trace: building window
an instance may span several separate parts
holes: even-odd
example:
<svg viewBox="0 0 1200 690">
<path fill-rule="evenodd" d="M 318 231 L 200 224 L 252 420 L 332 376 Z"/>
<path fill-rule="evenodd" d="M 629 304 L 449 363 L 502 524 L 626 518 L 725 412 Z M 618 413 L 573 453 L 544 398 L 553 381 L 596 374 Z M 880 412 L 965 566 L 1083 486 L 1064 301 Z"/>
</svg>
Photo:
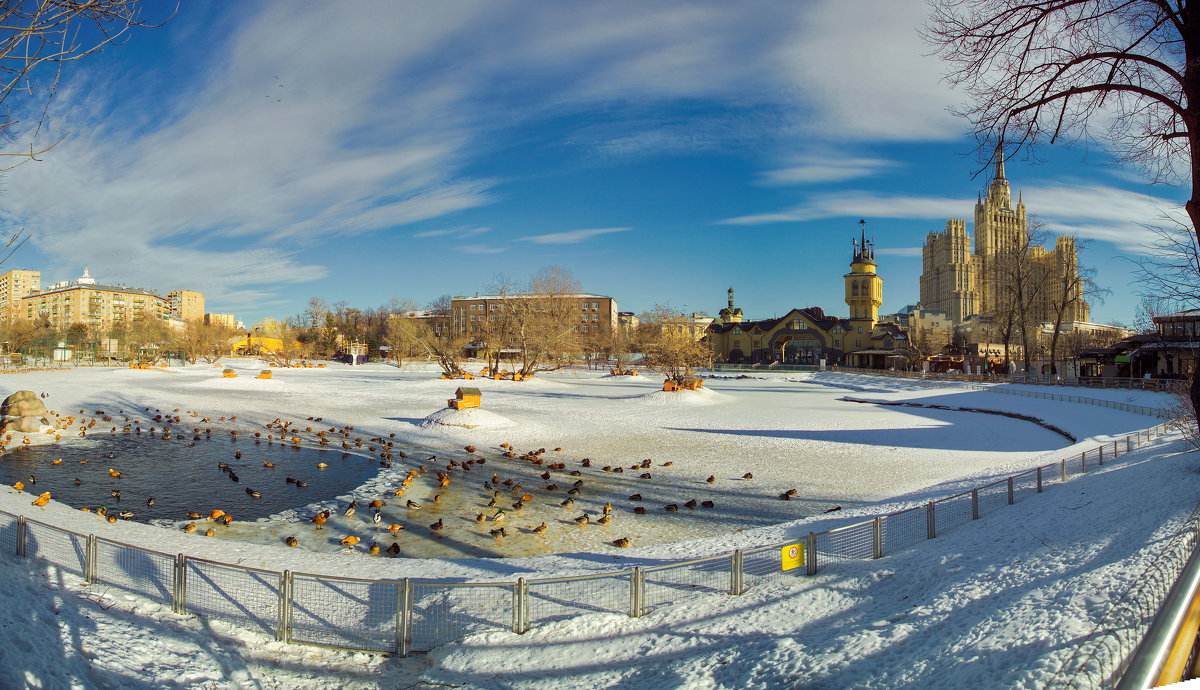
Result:
<svg viewBox="0 0 1200 690">
<path fill-rule="evenodd" d="M 840 348 L 841 346 L 841 341 L 835 338 L 834 343 L 834 347 L 836 348 Z"/>
<path fill-rule="evenodd" d="M 586 324 L 582 326 L 582 331 L 583 333 L 587 333 L 589 328 Z"/>
<path fill-rule="evenodd" d="M 857 333 L 861 334 L 863 331 L 863 327 L 859 326 L 858 328 L 857 326 Z M 858 342 L 857 340 L 856 343 Z"/>
<path fill-rule="evenodd" d="M 851 292 L 852 296 L 858 296 L 859 292 L 859 284 L 857 280 L 851 280 Z"/>
<path fill-rule="evenodd" d="M 592 309 L 594 310 L 598 310 L 599 308 L 599 303 L 597 302 L 593 302 L 592 305 Z"/>
</svg>

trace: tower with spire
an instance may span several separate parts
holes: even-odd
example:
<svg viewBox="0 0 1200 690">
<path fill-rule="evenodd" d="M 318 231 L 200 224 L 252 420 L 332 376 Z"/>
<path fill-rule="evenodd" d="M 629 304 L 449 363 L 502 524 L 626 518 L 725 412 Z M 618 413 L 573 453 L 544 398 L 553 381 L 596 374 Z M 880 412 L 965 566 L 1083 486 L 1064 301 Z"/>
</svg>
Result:
<svg viewBox="0 0 1200 690">
<path fill-rule="evenodd" d="M 994 152 L 990 179 L 984 192 L 978 195 L 974 211 L 974 252 L 964 219 L 949 219 L 943 232 L 929 232 L 922 252 L 923 262 L 920 284 L 920 305 L 926 309 L 945 312 L 953 323 L 961 323 L 972 315 L 988 316 L 994 313 L 999 303 L 1000 286 L 996 277 L 997 255 L 1022 247 L 1028 234 L 1027 211 L 1020 192 L 1014 207 L 1009 181 L 1006 174 L 1003 144 L 998 144 Z M 1032 248 L 1034 258 L 1046 271 L 1068 271 L 1077 276 L 1077 259 L 1073 244 L 1056 243 L 1055 249 Z M 1051 321 L 1048 311 L 1049 293 L 1044 304 L 1037 305 L 1033 318 L 1038 321 Z M 1087 304 L 1082 305 L 1067 317 L 1073 321 L 1086 321 L 1089 316 Z M 1051 280 L 1050 285 L 1063 282 Z"/>
<path fill-rule="evenodd" d="M 882 303 L 882 279 L 876 272 L 877 266 L 874 258 L 875 248 L 874 241 L 867 238 L 865 234 L 866 220 L 860 220 L 860 239 L 852 240 L 852 248 L 851 271 L 844 275 L 845 291 L 845 301 L 850 310 L 850 320 L 852 324 L 863 328 L 862 332 L 869 333 L 878 320 L 878 311 Z"/>
</svg>

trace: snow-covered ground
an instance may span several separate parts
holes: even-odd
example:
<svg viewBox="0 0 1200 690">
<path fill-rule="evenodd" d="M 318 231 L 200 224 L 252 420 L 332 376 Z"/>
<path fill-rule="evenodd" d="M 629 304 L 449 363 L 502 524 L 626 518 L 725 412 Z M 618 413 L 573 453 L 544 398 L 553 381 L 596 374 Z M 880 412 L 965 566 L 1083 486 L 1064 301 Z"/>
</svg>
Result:
<svg viewBox="0 0 1200 690">
<path fill-rule="evenodd" d="M 428 368 L 342 367 L 277 371 L 272 381 L 248 378 L 261 364 L 243 361 L 238 379 L 222 379 L 212 367 L 190 367 L 167 372 L 96 369 L 5 376 L 6 390 L 46 391 L 48 404 L 66 409 L 124 407 L 176 408 L 238 418 L 250 430 L 278 418 L 303 422 L 311 415 L 364 436 L 396 436 L 396 448 L 418 448 L 461 461 L 469 443 L 489 462 L 468 476 L 477 485 L 499 468 L 514 474 L 535 469 L 525 461 L 497 459 L 501 442 L 523 450 L 562 447 L 545 455 L 584 477 L 583 511 L 612 500 L 616 517 L 609 527 L 552 524 L 545 538 L 517 530 L 511 553 L 535 555 L 508 559 L 372 559 L 361 554 L 312 553 L 278 546 L 282 532 L 308 523 L 271 522 L 240 527 L 239 541 L 210 539 L 128 522 L 110 525 L 66 506 L 31 507 L 29 493 L 0 491 L 0 509 L 155 549 L 267 568 L 386 578 L 510 579 L 628 568 L 788 539 L 915 504 L 1074 453 L 1159 421 L 1099 407 L 842 374 L 710 380 L 704 393 L 655 393 L 657 379 L 566 372 L 519 383 L 478 380 L 491 420 L 470 428 L 427 423 L 462 382 L 438 380 Z M 396 687 L 423 681 L 474 687 L 922 687 L 935 686 L 1040 687 L 1162 541 L 1194 508 L 1198 477 L 1182 445 L 1167 438 L 1069 483 L 880 561 L 843 563 L 736 597 L 704 597 L 636 619 L 600 613 L 540 626 L 523 635 L 482 633 L 422 656 L 389 659 L 274 643 L 255 632 L 189 617 L 117 592 L 82 588 L 77 578 L 26 560 L 1 562 L 9 603 L 0 621 L 11 632 L 0 646 L 0 686 Z M 1078 439 L 1077 444 L 1030 422 L 973 412 L 846 403 L 844 396 L 1015 412 L 1048 421 Z M 1167 406 L 1168 398 L 1155 392 L 1054 390 L 1142 405 Z M 650 457 L 652 480 L 603 472 L 596 466 L 628 466 Z M 716 509 L 664 513 L 663 503 L 713 499 Z M 473 520 L 458 515 L 456 540 L 482 537 Z M 440 543 L 420 526 L 424 518 L 403 532 L 404 538 Z M 387 474 L 356 497 L 369 500 L 391 485 Z M 642 492 L 648 515 L 633 516 L 627 495 Z M 336 523 L 339 533 L 373 528 L 361 520 Z M 618 550 L 607 541 L 630 536 L 636 548 Z M 779 501 L 778 494 L 794 487 L 803 501 Z"/>
</svg>

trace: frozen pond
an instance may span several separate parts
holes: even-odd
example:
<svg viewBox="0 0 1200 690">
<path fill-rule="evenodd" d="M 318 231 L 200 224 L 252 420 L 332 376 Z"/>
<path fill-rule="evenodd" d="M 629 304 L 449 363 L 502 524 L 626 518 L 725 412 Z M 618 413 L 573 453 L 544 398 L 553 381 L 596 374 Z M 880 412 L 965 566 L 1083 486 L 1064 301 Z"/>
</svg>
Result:
<svg viewBox="0 0 1200 690">
<path fill-rule="evenodd" d="M 20 480 L 32 492 L 50 491 L 55 499 L 76 508 L 106 506 L 112 511 L 133 511 L 135 521 L 185 520 L 189 510 L 206 514 L 218 508 L 242 520 L 253 520 L 353 491 L 380 470 L 378 459 L 343 452 L 233 436 L 228 431 L 213 429 L 212 434 L 173 434 L 169 440 L 148 432 L 105 432 L 44 445 L 18 446 L 4 453 L 0 466 L 0 482 L 11 485 Z M 306 482 L 306 488 L 286 481 L 289 477 Z M 246 489 L 259 492 L 262 498 L 253 498 Z M 229 473 L 219 468 L 218 463 L 229 464 Z M 112 477 L 109 470 L 119 472 L 121 477 Z M 319 462 L 329 466 L 318 470 Z"/>
</svg>

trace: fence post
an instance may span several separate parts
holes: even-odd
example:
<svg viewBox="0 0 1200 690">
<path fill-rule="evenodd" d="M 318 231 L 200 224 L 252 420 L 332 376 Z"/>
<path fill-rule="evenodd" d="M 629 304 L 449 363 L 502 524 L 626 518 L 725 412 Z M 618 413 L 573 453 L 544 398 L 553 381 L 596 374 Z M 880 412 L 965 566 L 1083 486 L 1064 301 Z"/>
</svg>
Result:
<svg viewBox="0 0 1200 690">
<path fill-rule="evenodd" d="M 1036 480 L 1037 484 L 1036 491 L 1038 493 L 1043 493 L 1043 468 L 1040 466 L 1036 468 Z"/>
<path fill-rule="evenodd" d="M 874 517 L 873 526 L 873 558 L 878 559 L 883 557 L 883 516 Z"/>
<path fill-rule="evenodd" d="M 1132 443 L 1132 437 L 1127 435 L 1125 439 L 1126 441 L 1126 453 L 1131 452 L 1133 448 Z"/>
<path fill-rule="evenodd" d="M 1086 457 L 1087 451 L 1083 451 L 1081 454 L 1080 462 L 1081 460 L 1081 473 L 1086 473 Z M 1100 448 L 1101 456 L 1101 465 L 1102 463 L 1102 447 Z"/>
<path fill-rule="evenodd" d="M 175 556 L 173 572 L 173 611 L 181 615 L 186 613 L 186 556 L 181 553 Z"/>
<path fill-rule="evenodd" d="M 1102 445 L 1098 447 L 1099 460 L 1099 464 L 1102 465 L 1104 457 L 1104 446 Z"/>
<path fill-rule="evenodd" d="M 88 584 L 94 584 L 96 579 L 97 559 L 97 553 L 96 538 L 94 534 L 88 534 L 86 538 L 85 549 L 84 580 Z"/>
<path fill-rule="evenodd" d="M 406 578 L 401 583 L 400 630 L 400 656 L 407 656 L 413 652 L 413 583 Z"/>
<path fill-rule="evenodd" d="M 1008 504 L 1011 505 L 1014 503 L 1014 479 L 1011 475 L 1007 479 L 1007 494 Z"/>
<path fill-rule="evenodd" d="M 277 631 L 276 640 L 286 643 L 290 642 L 290 617 L 292 602 L 291 586 L 292 582 L 292 575 L 290 570 L 284 570 L 280 575 L 278 587 L 279 594 L 278 601 Z"/>
<path fill-rule="evenodd" d="M 1067 482 L 1067 476 L 1066 459 L 1060 460 L 1060 478 L 1062 482 Z"/>
<path fill-rule="evenodd" d="M 978 488 L 973 488 L 971 491 L 972 513 L 972 519 L 975 520 L 979 519 L 979 511 Z"/>
<path fill-rule="evenodd" d="M 926 504 L 927 530 L 927 538 L 931 539 L 936 538 L 937 531 L 936 528 L 935 503 L 931 501 Z"/>
<path fill-rule="evenodd" d="M 513 587 L 512 618 L 512 632 L 519 634 L 523 634 L 525 630 L 523 622 L 524 620 L 524 611 L 526 604 L 526 584 L 524 578 L 519 578 Z"/>
<path fill-rule="evenodd" d="M 16 553 L 16 554 L 22 557 L 26 555 L 27 523 L 25 516 L 19 515 L 17 518 Z"/>
<path fill-rule="evenodd" d="M 630 617 L 635 618 L 641 615 L 639 591 L 642 574 L 640 565 L 635 567 L 630 578 Z"/>
<path fill-rule="evenodd" d="M 733 553 L 731 558 L 730 577 L 730 595 L 740 595 L 744 592 L 743 585 L 743 555 L 740 549 L 736 549 Z"/>
<path fill-rule="evenodd" d="M 806 558 L 806 574 L 811 576 L 818 572 L 818 568 L 816 542 L 816 536 L 814 532 L 809 532 L 806 538 L 805 544 Z"/>
</svg>

